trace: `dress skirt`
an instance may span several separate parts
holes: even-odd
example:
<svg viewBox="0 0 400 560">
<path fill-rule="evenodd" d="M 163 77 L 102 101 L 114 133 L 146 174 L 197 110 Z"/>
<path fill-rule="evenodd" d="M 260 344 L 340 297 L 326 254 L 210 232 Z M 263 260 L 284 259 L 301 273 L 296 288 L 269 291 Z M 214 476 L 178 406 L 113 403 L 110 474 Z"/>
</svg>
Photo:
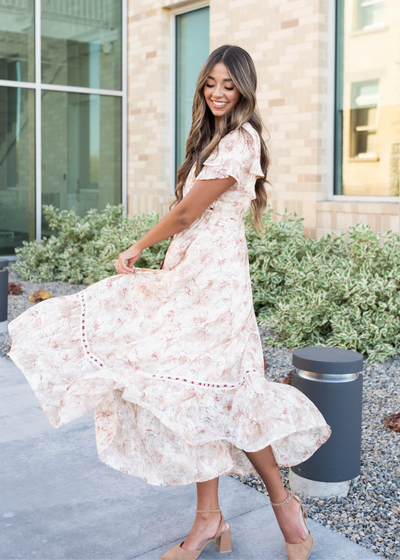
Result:
<svg viewBox="0 0 400 560">
<path fill-rule="evenodd" d="M 259 451 L 270 444 L 278 466 L 293 466 L 305 461 L 330 437 L 331 429 L 318 409 L 300 390 L 289 385 L 269 381 L 265 378 L 262 346 L 253 306 L 248 256 L 243 217 L 254 197 L 254 181 L 260 169 L 254 162 L 247 166 L 230 151 L 222 151 L 216 161 L 210 158 L 197 180 L 226 176 L 235 176 L 238 182 L 214 202 L 191 226 L 175 235 L 167 251 L 162 269 L 156 270 L 134 267 L 134 273 L 108 277 L 73 295 L 52 298 L 33 305 L 8 325 L 13 344 L 8 355 L 27 378 L 51 424 L 56 428 L 94 410 L 96 440 L 99 458 L 109 466 L 158 486 L 173 486 L 206 481 L 223 474 L 257 474 L 244 451 Z M 184 196 L 195 182 L 193 168 L 185 185 Z M 245 153 L 238 138 L 227 135 L 226 150 L 230 140 Z"/>
</svg>

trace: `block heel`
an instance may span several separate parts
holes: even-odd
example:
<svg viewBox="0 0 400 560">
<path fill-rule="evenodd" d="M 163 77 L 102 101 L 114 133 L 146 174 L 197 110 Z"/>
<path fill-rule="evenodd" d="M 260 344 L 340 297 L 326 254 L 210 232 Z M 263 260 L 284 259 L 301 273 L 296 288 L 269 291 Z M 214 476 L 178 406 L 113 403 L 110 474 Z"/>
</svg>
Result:
<svg viewBox="0 0 400 560">
<path fill-rule="evenodd" d="M 221 514 L 220 524 L 216 533 L 213 537 L 207 539 L 200 544 L 196 550 L 187 550 L 182 548 L 181 545 L 185 542 L 178 543 L 173 547 L 164 553 L 160 558 L 160 560 L 197 560 L 206 545 L 213 541 L 215 541 L 217 547 L 220 553 L 228 552 L 232 552 L 230 526 L 226 523 L 227 527 L 223 532 L 222 529 L 224 522 L 222 512 Z M 219 508 L 218 509 L 206 510 L 196 510 L 196 513 L 215 512 L 221 512 Z"/>
<path fill-rule="evenodd" d="M 232 552 L 231 535 L 231 529 L 229 525 L 227 523 L 228 527 L 216 540 L 216 545 L 219 550 L 220 553 L 223 553 Z"/>
</svg>

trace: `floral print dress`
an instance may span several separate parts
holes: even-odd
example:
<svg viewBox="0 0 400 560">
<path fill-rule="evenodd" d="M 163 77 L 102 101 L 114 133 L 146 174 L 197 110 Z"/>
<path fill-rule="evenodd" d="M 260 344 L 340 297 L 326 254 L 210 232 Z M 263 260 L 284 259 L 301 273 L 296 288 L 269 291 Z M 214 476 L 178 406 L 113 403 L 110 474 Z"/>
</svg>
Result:
<svg viewBox="0 0 400 560">
<path fill-rule="evenodd" d="M 193 165 L 183 189 L 184 197 L 196 181 L 233 176 L 237 182 L 225 192 L 189 227 L 174 235 L 160 270 L 136 268 L 134 274 L 122 274 L 106 278 L 75 294 L 45 300 L 28 309 L 8 325 L 13 345 L 8 355 L 27 378 L 51 424 L 56 428 L 94 410 L 95 430 L 99 459 L 108 465 L 158 486 L 181 485 L 209 480 L 222 474 L 257 474 L 244 451 L 258 451 L 271 444 L 278 466 L 293 466 L 306 460 L 330 437 L 331 429 L 318 409 L 300 390 L 289 385 L 269 381 L 265 378 L 262 347 L 253 306 L 248 256 L 243 218 L 255 196 L 255 180 L 261 175 L 259 135 L 249 123 L 226 135 L 195 178 Z"/>
</svg>

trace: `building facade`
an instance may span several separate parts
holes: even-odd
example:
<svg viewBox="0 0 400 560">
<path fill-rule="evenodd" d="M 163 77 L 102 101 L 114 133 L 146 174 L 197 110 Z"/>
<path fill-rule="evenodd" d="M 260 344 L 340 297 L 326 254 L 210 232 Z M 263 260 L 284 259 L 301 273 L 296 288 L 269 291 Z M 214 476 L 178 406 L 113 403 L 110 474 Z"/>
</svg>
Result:
<svg viewBox="0 0 400 560">
<path fill-rule="evenodd" d="M 258 77 L 258 105 L 266 127 L 265 135 L 271 158 L 268 193 L 277 221 L 285 210 L 303 217 L 305 234 L 316 239 L 332 231 L 340 232 L 359 222 L 368 223 L 375 232 L 400 231 L 400 12 L 398 0 L 213 0 L 205 1 L 137 0 L 0 0 L 0 254 L 12 255 L 23 239 L 39 239 L 48 233 L 41 214 L 41 204 L 51 204 L 64 209 L 74 207 L 81 216 L 90 208 L 103 209 L 107 203 L 123 203 L 129 216 L 154 210 L 164 216 L 174 196 L 176 172 L 184 157 L 185 143 L 191 122 L 191 104 L 198 72 L 210 51 L 223 44 L 238 44 L 250 53 L 256 65 Z"/>
</svg>

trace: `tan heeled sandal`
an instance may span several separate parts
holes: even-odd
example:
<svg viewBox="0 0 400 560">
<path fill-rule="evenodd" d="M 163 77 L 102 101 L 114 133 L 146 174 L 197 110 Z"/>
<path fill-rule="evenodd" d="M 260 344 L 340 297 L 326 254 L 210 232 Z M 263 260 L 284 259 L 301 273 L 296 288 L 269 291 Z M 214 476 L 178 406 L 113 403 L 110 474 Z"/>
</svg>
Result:
<svg viewBox="0 0 400 560">
<path fill-rule="evenodd" d="M 192 551 L 181 548 L 181 546 L 185 541 L 178 543 L 173 547 L 164 553 L 160 558 L 160 560 L 196 560 L 199 556 L 207 544 L 215 540 L 220 553 L 232 552 L 230 525 L 226 523 L 227 527 L 223 532 L 222 529 L 224 522 L 222 513 L 221 514 L 221 520 L 217 532 L 214 537 L 207 539 L 200 544 L 197 549 Z M 196 513 L 217 512 L 221 512 L 219 508 L 218 509 L 200 510 L 196 510 Z"/>
<path fill-rule="evenodd" d="M 293 496 L 300 504 L 300 508 L 299 513 L 302 524 L 305 531 L 308 535 L 307 539 L 300 543 L 294 544 L 285 542 L 286 549 L 289 560 L 307 560 L 311 552 L 313 545 L 313 539 L 309 530 L 305 522 L 305 520 L 308 516 L 307 512 L 299 497 L 292 491 L 288 491 L 288 496 L 283 502 L 277 503 L 269 502 L 274 506 L 279 506 L 289 502 Z"/>
</svg>

